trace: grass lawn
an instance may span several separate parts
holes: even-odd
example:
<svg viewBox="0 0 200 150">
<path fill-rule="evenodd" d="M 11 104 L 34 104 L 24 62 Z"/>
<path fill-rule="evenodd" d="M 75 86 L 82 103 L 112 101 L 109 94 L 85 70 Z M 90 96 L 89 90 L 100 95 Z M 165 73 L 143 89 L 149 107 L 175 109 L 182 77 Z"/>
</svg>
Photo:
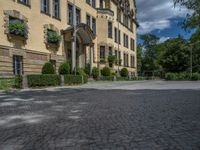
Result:
<svg viewBox="0 0 200 150">
<path fill-rule="evenodd" d="M 7 90 L 13 88 L 14 84 L 15 84 L 15 80 L 13 79 L 0 79 L 0 90 Z"/>
</svg>

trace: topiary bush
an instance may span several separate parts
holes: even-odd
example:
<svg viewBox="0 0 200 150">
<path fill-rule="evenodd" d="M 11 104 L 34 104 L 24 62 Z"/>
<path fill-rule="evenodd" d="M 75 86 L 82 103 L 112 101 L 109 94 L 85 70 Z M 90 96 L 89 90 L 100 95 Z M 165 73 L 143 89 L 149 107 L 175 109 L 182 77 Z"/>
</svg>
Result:
<svg viewBox="0 0 200 150">
<path fill-rule="evenodd" d="M 42 70 L 42 74 L 55 74 L 55 71 L 53 66 L 52 63 L 48 62 L 44 64 Z"/>
<path fill-rule="evenodd" d="M 27 75 L 28 85 L 30 87 L 37 87 L 52 86 L 56 86 L 60 85 L 61 81 L 61 79 L 59 75 L 51 74 L 46 74 L 42 75 Z"/>
<path fill-rule="evenodd" d="M 121 76 L 122 77 L 128 77 L 128 72 L 127 68 L 123 68 L 123 70 L 122 68 L 120 72 Z"/>
<path fill-rule="evenodd" d="M 92 72 L 92 74 L 93 78 L 97 79 L 99 76 L 99 69 L 97 67 L 93 67 Z"/>
<path fill-rule="evenodd" d="M 101 74 L 104 76 L 111 76 L 111 72 L 110 68 L 106 67 L 105 67 L 101 70 Z"/>
<path fill-rule="evenodd" d="M 65 62 L 61 64 L 59 68 L 59 74 L 62 75 L 70 74 L 70 64 L 67 62 Z"/>
</svg>

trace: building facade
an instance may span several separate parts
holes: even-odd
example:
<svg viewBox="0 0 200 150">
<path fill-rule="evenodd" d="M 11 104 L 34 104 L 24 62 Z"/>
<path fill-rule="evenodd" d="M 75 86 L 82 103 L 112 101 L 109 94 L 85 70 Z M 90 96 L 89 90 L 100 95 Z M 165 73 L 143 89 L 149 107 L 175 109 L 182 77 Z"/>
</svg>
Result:
<svg viewBox="0 0 200 150">
<path fill-rule="evenodd" d="M 50 61 L 58 72 L 59 65 L 66 60 L 72 61 L 72 67 L 77 68 L 77 67 L 84 68 L 87 63 L 91 63 L 91 68 L 94 67 L 103 68 L 104 66 L 108 66 L 115 72 L 125 67 L 126 67 L 131 75 L 136 75 L 137 67 L 136 32 L 137 25 L 136 18 L 136 8 L 134 0 L 1 0 L 0 3 L 0 76 L 11 76 L 19 74 L 40 74 L 43 64 Z M 108 60 L 108 56 L 116 56 L 114 65 L 110 66 Z"/>
</svg>

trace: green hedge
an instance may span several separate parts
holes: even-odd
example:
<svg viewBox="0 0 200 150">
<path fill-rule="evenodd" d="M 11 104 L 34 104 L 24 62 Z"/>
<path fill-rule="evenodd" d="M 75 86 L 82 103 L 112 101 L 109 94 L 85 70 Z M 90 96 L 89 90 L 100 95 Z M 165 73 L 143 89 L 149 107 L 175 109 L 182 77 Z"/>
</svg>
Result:
<svg viewBox="0 0 200 150">
<path fill-rule="evenodd" d="M 84 83 L 87 83 L 88 81 L 88 75 L 83 75 L 83 79 Z"/>
<path fill-rule="evenodd" d="M 114 76 L 102 76 L 101 75 L 100 80 L 105 81 L 114 81 Z"/>
<path fill-rule="evenodd" d="M 189 80 L 189 74 L 185 72 L 181 72 L 183 73 L 166 73 L 165 75 L 165 79 L 168 80 Z"/>
<path fill-rule="evenodd" d="M 13 78 L 0 78 L 0 90 L 7 90 L 13 88 L 15 85 L 15 79 Z"/>
<path fill-rule="evenodd" d="M 200 80 L 200 73 L 193 73 L 192 76 L 192 80 L 196 81 L 199 80 Z"/>
<path fill-rule="evenodd" d="M 116 80 L 119 81 L 128 81 L 130 79 L 127 77 L 116 77 Z"/>
<path fill-rule="evenodd" d="M 18 89 L 21 89 L 22 87 L 23 77 L 21 75 L 17 75 L 15 78 L 15 82 L 14 87 Z"/>
<path fill-rule="evenodd" d="M 77 76 L 73 75 L 65 75 L 64 78 L 64 83 L 68 85 L 77 84 L 82 84 L 82 76 L 80 75 L 75 75 Z M 85 76 L 85 83 L 87 79 L 86 78 Z"/>
<path fill-rule="evenodd" d="M 56 86 L 60 85 L 61 81 L 61 79 L 59 75 L 47 74 L 43 75 L 27 75 L 28 85 L 30 87 L 39 87 L 52 86 Z"/>
</svg>

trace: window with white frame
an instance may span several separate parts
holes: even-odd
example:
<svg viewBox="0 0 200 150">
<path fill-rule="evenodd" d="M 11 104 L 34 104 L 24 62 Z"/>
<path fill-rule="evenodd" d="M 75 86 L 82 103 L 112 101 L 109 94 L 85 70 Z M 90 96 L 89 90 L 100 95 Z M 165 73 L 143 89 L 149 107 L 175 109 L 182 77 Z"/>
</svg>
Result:
<svg viewBox="0 0 200 150">
<path fill-rule="evenodd" d="M 44 14 L 49 14 L 50 13 L 49 10 L 49 0 L 41 0 L 41 12 L 46 13 Z"/>
<path fill-rule="evenodd" d="M 60 0 L 53 0 L 52 6 L 53 12 L 53 17 L 60 19 Z"/>
</svg>

